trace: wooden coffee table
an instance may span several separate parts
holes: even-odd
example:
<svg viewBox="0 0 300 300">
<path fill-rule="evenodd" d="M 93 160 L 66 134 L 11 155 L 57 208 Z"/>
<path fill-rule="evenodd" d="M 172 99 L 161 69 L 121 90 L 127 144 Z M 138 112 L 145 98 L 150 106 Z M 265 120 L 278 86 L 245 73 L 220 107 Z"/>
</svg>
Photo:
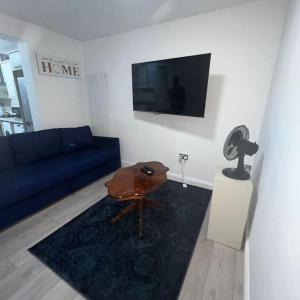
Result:
<svg viewBox="0 0 300 300">
<path fill-rule="evenodd" d="M 143 233 L 143 212 L 145 207 L 164 207 L 163 203 L 147 199 L 146 195 L 156 189 L 168 179 L 166 174 L 169 169 L 161 163 L 153 161 L 154 162 L 140 162 L 133 166 L 122 168 L 116 171 L 112 179 L 105 184 L 108 189 L 108 195 L 118 201 L 127 201 L 132 202 L 116 216 L 110 222 L 114 224 L 123 217 L 134 211 L 138 211 L 139 215 L 139 237 L 142 237 Z M 140 170 L 146 165 L 154 169 L 153 175 L 147 175 Z"/>
</svg>

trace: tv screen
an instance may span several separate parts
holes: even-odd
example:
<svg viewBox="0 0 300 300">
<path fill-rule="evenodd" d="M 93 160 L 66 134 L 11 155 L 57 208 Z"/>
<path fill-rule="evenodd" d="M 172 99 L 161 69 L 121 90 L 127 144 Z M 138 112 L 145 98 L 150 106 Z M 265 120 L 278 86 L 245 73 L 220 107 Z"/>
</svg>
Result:
<svg viewBox="0 0 300 300">
<path fill-rule="evenodd" d="M 211 54 L 198 55 L 169 59 L 142 63 L 132 64 L 133 101 L 133 110 L 151 112 L 179 115 L 198 117 L 204 117 L 209 71 Z"/>
</svg>

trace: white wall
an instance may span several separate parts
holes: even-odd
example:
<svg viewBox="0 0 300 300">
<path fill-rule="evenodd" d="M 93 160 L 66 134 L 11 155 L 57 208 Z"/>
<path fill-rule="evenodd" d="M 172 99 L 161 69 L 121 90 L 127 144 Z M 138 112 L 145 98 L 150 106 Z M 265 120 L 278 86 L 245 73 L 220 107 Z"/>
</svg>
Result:
<svg viewBox="0 0 300 300">
<path fill-rule="evenodd" d="M 82 44 L 77 41 L 20 20 L 10 17 L 6 15 L 0 14 L 0 34 L 2 38 L 11 38 L 19 42 L 19 48 L 22 58 L 23 68 L 29 96 L 35 129 L 42 129 L 56 127 L 60 127 L 75 126 L 89 123 L 88 105 L 86 93 L 85 79 L 71 79 L 67 78 L 43 76 L 39 75 L 37 68 L 35 54 L 38 52 L 55 56 L 74 59 L 80 61 L 83 65 Z"/>
<path fill-rule="evenodd" d="M 122 159 L 129 162 L 155 160 L 160 160 L 170 167 L 172 173 L 180 173 L 177 157 L 179 152 L 190 154 L 190 160 L 186 166 L 186 175 L 201 182 L 212 183 L 216 167 L 228 164 L 223 157 L 222 149 L 226 136 L 232 128 L 243 123 L 250 127 L 252 140 L 258 139 L 267 97 L 269 90 L 283 24 L 285 1 L 278 0 L 274 1 L 267 0 L 252 3 L 155 26 L 111 37 L 85 42 L 84 47 L 86 73 L 108 72 L 109 91 L 112 114 L 112 134 L 121 138 Z M 212 60 L 208 92 L 206 115 L 204 119 L 169 115 L 156 115 L 132 111 L 131 63 L 212 52 Z"/>
<path fill-rule="evenodd" d="M 17 49 L 17 44 L 14 42 L 4 40 L 0 39 L 0 54 L 6 54 Z"/>
<path fill-rule="evenodd" d="M 262 133 L 260 154 L 257 158 L 254 175 L 257 183 L 257 200 L 255 213 L 250 236 L 250 300 L 293 300 L 300 299 L 300 207 L 299 179 L 300 161 L 300 141 L 299 137 L 300 127 L 300 87 L 299 83 L 300 63 L 300 0 L 291 0 L 286 27 L 273 82 L 272 89 L 266 112 Z"/>
</svg>

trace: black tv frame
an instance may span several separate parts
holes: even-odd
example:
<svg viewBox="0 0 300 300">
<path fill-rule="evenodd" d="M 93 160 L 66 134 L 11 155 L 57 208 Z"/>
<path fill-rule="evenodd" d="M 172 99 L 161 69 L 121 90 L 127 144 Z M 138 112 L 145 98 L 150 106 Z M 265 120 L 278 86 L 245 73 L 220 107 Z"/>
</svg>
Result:
<svg viewBox="0 0 300 300">
<path fill-rule="evenodd" d="M 203 118 L 205 117 L 205 112 L 207 96 L 208 83 L 210 74 L 210 70 L 211 58 L 212 54 L 210 53 L 204 53 L 206 54 L 201 54 L 184 56 L 165 59 L 159 60 L 146 61 L 146 62 L 133 63 L 131 67 L 132 73 L 132 83 L 133 103 L 133 111 L 142 112 L 146 112 L 156 114 L 164 114 L 182 116 L 194 117 Z M 146 64 L 157 63 L 161 62 L 174 60 L 187 58 L 196 57 L 198 57 L 196 56 L 202 57 L 206 56 L 208 60 L 207 67 L 207 79 L 204 84 L 205 92 L 205 96 L 204 94 L 205 99 L 203 107 L 202 113 L 197 115 L 193 114 L 188 114 L 180 113 L 182 114 L 174 113 L 173 113 L 169 111 L 160 111 L 135 109 L 134 100 L 135 92 L 134 94 L 133 75 L 133 70 L 134 66 Z"/>
</svg>

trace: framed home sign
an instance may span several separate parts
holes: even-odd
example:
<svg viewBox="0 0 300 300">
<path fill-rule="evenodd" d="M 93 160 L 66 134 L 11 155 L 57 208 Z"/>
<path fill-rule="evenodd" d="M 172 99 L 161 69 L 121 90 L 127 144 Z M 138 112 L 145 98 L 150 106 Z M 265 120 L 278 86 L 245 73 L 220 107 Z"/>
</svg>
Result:
<svg viewBox="0 0 300 300">
<path fill-rule="evenodd" d="M 81 78 L 81 69 L 80 62 L 79 62 L 75 60 L 56 57 L 51 56 L 37 53 L 36 56 L 38 68 L 39 73 L 42 75 L 55 76 L 73 78 Z"/>
</svg>

